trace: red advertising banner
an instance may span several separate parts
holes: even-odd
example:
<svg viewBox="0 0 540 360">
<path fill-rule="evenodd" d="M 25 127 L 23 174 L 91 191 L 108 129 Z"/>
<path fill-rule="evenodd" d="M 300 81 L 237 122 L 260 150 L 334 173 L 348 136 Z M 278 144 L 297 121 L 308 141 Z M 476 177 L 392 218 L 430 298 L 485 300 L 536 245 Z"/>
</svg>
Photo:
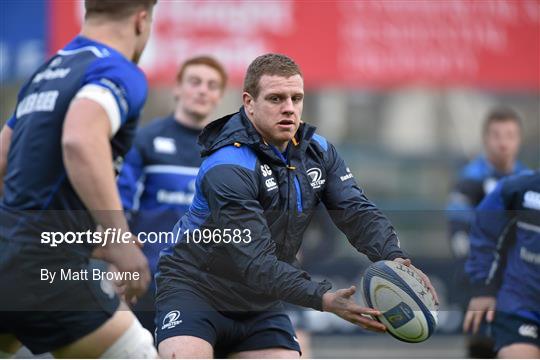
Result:
<svg viewBox="0 0 540 360">
<path fill-rule="evenodd" d="M 440 87 L 461 86 L 516 90 L 540 90 L 540 0 L 372 0 L 350 1 L 228 1 L 162 1 L 156 7 L 153 34 L 141 64 L 153 84 L 172 84 L 179 64 L 188 57 L 201 54 L 215 55 L 230 71 L 232 84 L 240 85 L 248 64 L 258 55 L 269 52 L 284 53 L 294 58 L 302 67 L 308 87 L 384 88 L 413 85 Z M 81 2 L 51 1 L 51 52 L 58 48 L 78 32 L 83 11 Z"/>
</svg>

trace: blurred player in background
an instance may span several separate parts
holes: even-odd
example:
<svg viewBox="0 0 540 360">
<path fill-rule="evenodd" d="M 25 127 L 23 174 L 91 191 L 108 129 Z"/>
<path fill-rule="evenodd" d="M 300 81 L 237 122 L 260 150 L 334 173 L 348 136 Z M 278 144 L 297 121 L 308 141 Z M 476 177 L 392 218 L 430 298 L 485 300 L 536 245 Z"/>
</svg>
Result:
<svg viewBox="0 0 540 360">
<path fill-rule="evenodd" d="M 200 138 L 205 158 L 197 177 L 195 198 L 188 212 L 175 227 L 181 242 L 162 252 L 159 262 L 156 301 L 156 335 L 161 357 L 218 357 L 227 356 L 250 358 L 299 357 L 300 350 L 291 322 L 283 310 L 282 301 L 318 310 L 331 312 L 350 322 L 377 332 L 386 331 L 384 325 L 365 316 L 379 314 L 377 310 L 358 306 L 352 298 L 355 287 L 330 292 L 331 285 L 328 281 L 316 282 L 304 271 L 297 267 L 295 258 L 316 206 L 322 201 L 329 210 L 334 221 L 347 236 L 353 246 L 372 260 L 391 259 L 413 267 L 400 247 L 396 233 L 388 220 L 365 196 L 332 144 L 315 132 L 315 128 L 301 121 L 304 94 L 303 77 L 297 64 L 285 55 L 267 54 L 257 58 L 250 64 L 244 81 L 243 106 L 239 112 L 214 121 L 205 128 Z M 428 278 L 422 274 L 432 293 L 437 298 Z"/>
<path fill-rule="evenodd" d="M 484 317 L 488 323 L 492 323 L 492 330 L 495 341 L 495 350 L 499 358 L 540 358 L 540 339 L 539 335 L 540 319 L 540 172 L 527 171 L 501 180 L 494 190 L 481 202 L 477 209 L 476 219 L 471 234 L 471 251 L 465 266 L 474 290 L 473 297 L 470 301 L 464 324 L 464 331 L 477 332 Z"/>
<path fill-rule="evenodd" d="M 456 184 L 450 195 L 448 211 L 451 250 L 457 263 L 456 268 L 459 269 L 455 275 L 455 283 L 457 288 L 463 289 L 467 287 L 466 277 L 463 273 L 463 267 L 469 252 L 469 236 L 471 224 L 474 217 L 474 208 L 481 202 L 483 198 L 493 190 L 498 180 L 505 176 L 518 173 L 527 168 L 517 160 L 521 142 L 522 123 L 519 115 L 512 108 L 494 108 L 489 112 L 483 125 L 483 142 L 485 153 L 478 156 L 463 168 Z M 468 356 L 474 358 L 492 358 L 495 354 L 493 350 L 493 340 L 485 334 L 487 330 L 483 328 L 467 340 Z M 468 291 L 463 291 L 462 296 L 459 300 L 464 311 L 469 299 Z"/>
<path fill-rule="evenodd" d="M 227 75 L 222 65 L 211 57 L 199 56 L 188 60 L 181 66 L 174 91 L 176 104 L 174 113 L 165 118 L 155 120 L 138 131 L 134 141 L 134 145 L 126 157 L 121 173 L 118 179 L 118 185 L 124 209 L 129 213 L 129 223 L 131 231 L 136 234 L 154 232 L 171 232 L 179 218 L 187 211 L 195 193 L 195 179 L 202 161 L 200 154 L 201 148 L 197 141 L 200 131 L 211 121 L 211 117 L 223 95 L 227 80 Z M 155 328 L 154 294 L 155 288 L 152 284 L 146 293 L 134 307 L 135 313 L 145 328 L 153 332 Z M 156 272 L 159 253 L 164 246 L 171 245 L 165 242 L 146 243 L 142 250 L 148 259 L 152 276 Z"/>
<path fill-rule="evenodd" d="M 155 0 L 114 1 L 110 0 L 85 0 L 86 13 L 81 33 L 37 70 L 20 91 L 16 109 L 2 131 L 1 173 L 3 177 L 3 196 L 0 206 L 1 231 L 0 236 L 0 340 L 2 355 L 7 355 L 17 349 L 18 339 L 35 354 L 50 352 L 57 357 L 116 358 L 157 356 L 150 333 L 144 329 L 129 310 L 119 311 L 119 298 L 102 290 L 101 281 L 86 280 L 83 274 L 73 280 L 59 279 L 61 270 L 82 274 L 87 271 L 89 258 L 96 257 L 111 263 L 122 272 L 138 275 L 125 282 L 125 297 L 129 302 L 145 292 L 150 279 L 147 261 L 133 237 L 129 244 L 107 242 L 106 246 L 83 243 L 60 244 L 56 248 L 40 242 L 40 234 L 95 231 L 97 226 L 129 233 L 115 181 L 115 169 L 131 145 L 140 111 L 146 100 L 147 82 L 143 72 L 136 66 L 149 37 Z M 57 276 L 56 280 L 43 281 L 43 269 Z"/>
</svg>

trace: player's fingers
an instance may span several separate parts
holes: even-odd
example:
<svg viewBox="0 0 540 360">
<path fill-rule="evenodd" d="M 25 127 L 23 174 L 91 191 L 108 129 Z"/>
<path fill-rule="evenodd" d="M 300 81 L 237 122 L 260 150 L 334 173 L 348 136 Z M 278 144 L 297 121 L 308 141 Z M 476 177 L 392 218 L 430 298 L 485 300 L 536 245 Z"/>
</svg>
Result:
<svg viewBox="0 0 540 360">
<path fill-rule="evenodd" d="M 417 272 L 426 285 L 433 297 L 436 305 L 439 305 L 439 300 L 438 295 L 428 276 L 422 271 L 411 264 L 410 267 Z"/>
<path fill-rule="evenodd" d="M 470 331 L 473 317 L 474 316 L 473 311 L 469 310 L 467 311 L 466 312 L 465 317 L 463 323 L 463 332 L 467 333 Z"/>
<path fill-rule="evenodd" d="M 116 293 L 120 296 L 124 295 L 124 294 L 126 290 L 126 286 L 127 285 L 123 284 L 119 286 L 116 286 Z"/>
<path fill-rule="evenodd" d="M 396 258 L 397 259 L 392 260 L 408 267 L 411 265 L 411 261 L 410 259 Z"/>
<path fill-rule="evenodd" d="M 136 295 L 140 296 L 144 294 L 146 291 L 149 285 L 151 280 L 151 275 L 147 265 L 141 270 L 139 280 L 136 281 L 136 287 L 137 291 Z"/>
<path fill-rule="evenodd" d="M 349 311 L 359 316 L 365 315 L 376 316 L 380 316 L 383 314 L 378 310 L 373 308 L 363 307 L 354 304 L 349 307 Z"/>
<path fill-rule="evenodd" d="M 144 272 L 140 273 L 139 272 L 140 276 L 137 281 L 133 279 L 126 284 L 126 288 L 125 295 L 129 303 L 133 304 L 137 297 L 144 294 L 148 286 L 149 281 L 148 278 L 149 275 L 147 275 Z"/>
<path fill-rule="evenodd" d="M 474 314 L 473 325 L 473 334 L 475 334 L 479 331 L 482 320 L 484 316 L 484 311 L 482 310 L 480 311 L 474 311 L 475 315 Z"/>
<path fill-rule="evenodd" d="M 354 314 L 351 314 L 351 318 L 352 322 L 368 330 L 372 331 L 381 332 L 385 332 L 386 328 L 383 324 L 379 322 L 363 316 L 358 316 Z"/>
<path fill-rule="evenodd" d="M 126 280 L 124 280 L 120 279 L 120 275 L 119 277 L 114 276 L 116 277 L 112 280 L 112 282 L 114 285 L 114 286 L 118 288 L 123 286 L 126 284 Z M 114 269 L 109 269 L 110 272 L 118 273 L 116 272 L 119 272 Z"/>
<path fill-rule="evenodd" d="M 132 296 L 130 300 L 129 298 L 129 302 L 132 306 L 136 304 L 138 300 L 138 297 L 136 296 Z"/>
<path fill-rule="evenodd" d="M 91 257 L 95 259 L 103 260 L 107 259 L 104 257 L 106 256 L 105 252 L 101 246 L 98 246 L 94 248 L 91 254 Z"/>
<path fill-rule="evenodd" d="M 356 290 L 355 286 L 351 286 L 351 287 L 345 289 L 341 289 L 336 292 L 340 297 L 349 298 L 356 292 Z"/>
<path fill-rule="evenodd" d="M 489 323 L 493 322 L 495 315 L 495 311 L 493 309 L 486 311 L 486 321 Z"/>
<path fill-rule="evenodd" d="M 143 249 L 144 244 L 139 238 L 139 237 L 132 234 L 132 241 L 136 246 L 137 244 L 137 247 L 141 249 L 142 247 Z"/>
<path fill-rule="evenodd" d="M 426 284 L 428 288 L 428 289 L 433 297 L 434 301 L 436 305 L 439 305 L 440 302 L 439 301 L 438 295 L 434 287 L 431 283 L 429 279 L 426 275 Z"/>
<path fill-rule="evenodd" d="M 128 304 L 132 304 L 132 300 L 134 296 L 132 288 L 127 284 L 124 291 L 123 295 L 125 300 Z"/>
<path fill-rule="evenodd" d="M 143 273 L 139 278 L 138 280 L 133 280 L 129 282 L 129 294 L 126 294 L 126 298 L 129 299 L 130 303 L 133 304 L 137 301 L 137 298 L 143 295 L 146 291 L 148 287 L 149 281 L 148 277 L 150 276 Z"/>
<path fill-rule="evenodd" d="M 144 272 L 140 277 L 139 280 L 135 281 L 134 287 L 135 293 L 135 295 L 139 296 L 143 295 L 146 291 L 148 287 L 150 281 L 149 279 L 150 275 Z"/>
</svg>

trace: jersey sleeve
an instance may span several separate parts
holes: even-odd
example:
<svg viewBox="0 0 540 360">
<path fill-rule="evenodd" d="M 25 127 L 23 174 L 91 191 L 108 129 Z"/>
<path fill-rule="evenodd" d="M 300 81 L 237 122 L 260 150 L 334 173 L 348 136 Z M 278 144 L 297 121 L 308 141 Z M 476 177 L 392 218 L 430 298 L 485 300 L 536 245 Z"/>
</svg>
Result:
<svg viewBox="0 0 540 360">
<path fill-rule="evenodd" d="M 16 117 L 14 113 L 6 122 L 6 124 L 9 128 L 13 130 L 16 124 Z"/>
<path fill-rule="evenodd" d="M 325 156 L 327 180 L 322 199 L 333 221 L 346 236 L 351 244 L 360 252 L 366 254 L 371 261 L 392 260 L 398 257 L 407 258 L 405 252 L 401 250 L 396 232 L 388 219 L 365 195 L 363 191 L 357 184 L 351 172 L 332 144 L 327 144 L 327 150 Z"/>
<path fill-rule="evenodd" d="M 472 226 L 470 240 L 470 253 L 465 265 L 465 270 L 471 283 L 474 284 L 475 295 L 494 295 L 498 287 L 498 275 L 500 275 L 501 266 L 504 262 L 503 254 L 505 246 L 510 238 L 511 231 L 511 227 L 515 225 L 508 213 L 506 209 L 503 193 L 503 189 L 504 181 L 500 181 L 495 190 L 486 196 L 476 209 L 475 218 Z"/>
<path fill-rule="evenodd" d="M 455 257 L 459 259 L 465 259 L 469 251 L 469 244 L 470 228 L 474 218 L 474 209 L 480 202 L 484 195 L 482 183 L 476 179 L 461 177 L 455 185 L 449 196 L 446 211 L 449 227 L 449 239 L 452 251 Z"/>
<path fill-rule="evenodd" d="M 143 72 L 134 64 L 124 59 L 110 56 L 112 57 L 97 58 L 88 68 L 83 79 L 81 90 L 77 96 L 89 98 L 99 103 L 103 106 L 107 113 L 111 122 L 113 134 L 129 119 L 138 118 L 146 99 L 147 93 L 147 81 Z"/>
</svg>

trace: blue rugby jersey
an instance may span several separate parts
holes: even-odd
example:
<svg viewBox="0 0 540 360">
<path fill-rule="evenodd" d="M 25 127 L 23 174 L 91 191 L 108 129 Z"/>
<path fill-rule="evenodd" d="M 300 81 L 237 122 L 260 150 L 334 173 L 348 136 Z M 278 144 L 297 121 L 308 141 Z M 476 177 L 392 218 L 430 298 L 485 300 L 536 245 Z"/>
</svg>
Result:
<svg viewBox="0 0 540 360">
<path fill-rule="evenodd" d="M 113 48 L 82 36 L 78 36 L 35 71 L 19 92 L 16 109 L 7 124 L 12 130 L 12 140 L 8 155 L 7 173 L 4 179 L 4 195 L 0 204 L 1 231 L 0 236 L 4 241 L 39 242 L 39 233 L 43 231 L 80 231 L 93 230 L 95 226 L 84 205 L 74 190 L 67 176 L 63 162 L 61 140 L 64 121 L 69 105 L 81 88 L 89 85 L 98 86 L 111 92 L 118 106 L 120 122 L 110 142 L 115 166 L 119 166 L 125 153 L 129 150 L 140 113 L 147 97 L 147 81 L 142 71 L 133 63 Z"/>
<path fill-rule="evenodd" d="M 202 160 L 200 154 L 201 146 L 197 144 L 197 139 L 201 130 L 187 127 L 176 121 L 173 114 L 165 118 L 155 120 L 138 131 L 132 148 L 126 157 L 124 165 L 118 179 L 118 185 L 124 209 L 128 212 L 131 232 L 143 236 L 142 232 L 172 232 L 174 226 L 189 208 L 195 193 L 195 180 Z M 160 251 L 165 247 L 172 244 L 164 242 L 146 243 L 143 247 L 143 251 L 148 258 L 150 269 L 155 273 Z"/>
<path fill-rule="evenodd" d="M 477 215 L 471 233 L 471 252 L 465 267 L 466 271 L 475 290 L 475 295 L 497 295 L 497 310 L 514 313 L 540 323 L 540 172 L 527 171 L 519 175 L 511 176 L 500 181 L 496 188 L 481 202 L 476 211 Z"/>
<path fill-rule="evenodd" d="M 498 181 L 503 177 L 509 175 L 516 174 L 527 169 L 527 167 L 517 160 L 511 172 L 507 174 L 501 173 L 497 171 L 484 155 L 480 155 L 470 162 L 461 170 L 458 180 L 451 193 L 447 209 L 449 224 L 451 248 L 456 258 L 463 259 L 467 256 L 469 245 L 469 235 L 471 223 L 474 218 L 474 209 L 482 200 L 482 199 L 494 189 Z"/>
</svg>

